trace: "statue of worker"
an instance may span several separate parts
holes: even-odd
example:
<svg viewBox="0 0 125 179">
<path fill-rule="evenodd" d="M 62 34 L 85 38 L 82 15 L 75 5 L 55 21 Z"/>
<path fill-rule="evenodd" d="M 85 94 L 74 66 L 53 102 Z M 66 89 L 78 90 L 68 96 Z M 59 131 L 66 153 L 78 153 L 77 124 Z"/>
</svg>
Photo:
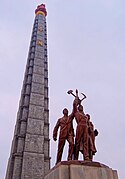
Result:
<svg viewBox="0 0 125 179">
<path fill-rule="evenodd" d="M 66 109 L 63 109 L 63 117 L 59 118 L 53 131 L 53 138 L 55 142 L 57 139 L 57 135 L 59 127 L 60 127 L 60 131 L 58 144 L 58 148 L 57 157 L 56 164 L 60 162 L 61 160 L 64 147 L 66 140 L 68 141 L 69 145 L 68 156 L 67 160 L 72 160 L 72 158 L 74 147 L 74 136 L 73 121 L 72 123 L 74 116 L 74 115 L 72 112 L 69 116 L 68 113 L 68 109 L 64 108 Z"/>
</svg>

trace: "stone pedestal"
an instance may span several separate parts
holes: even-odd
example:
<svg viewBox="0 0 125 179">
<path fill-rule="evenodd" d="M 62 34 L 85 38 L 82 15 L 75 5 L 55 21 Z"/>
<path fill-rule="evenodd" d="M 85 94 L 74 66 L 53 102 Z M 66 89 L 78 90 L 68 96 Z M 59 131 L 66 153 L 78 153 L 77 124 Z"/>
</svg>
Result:
<svg viewBox="0 0 125 179">
<path fill-rule="evenodd" d="M 45 179 L 118 179 L 117 171 L 115 170 L 113 170 L 107 166 L 98 162 L 94 162 L 76 161 L 63 161 L 61 162 L 53 168 L 50 171 L 45 177 Z"/>
</svg>

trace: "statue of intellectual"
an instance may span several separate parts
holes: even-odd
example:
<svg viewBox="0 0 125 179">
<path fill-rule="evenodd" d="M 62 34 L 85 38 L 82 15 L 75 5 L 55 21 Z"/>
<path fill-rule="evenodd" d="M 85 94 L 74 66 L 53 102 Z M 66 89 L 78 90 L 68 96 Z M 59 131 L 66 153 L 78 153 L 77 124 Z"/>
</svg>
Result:
<svg viewBox="0 0 125 179">
<path fill-rule="evenodd" d="M 53 131 L 53 138 L 55 142 L 57 139 L 57 134 L 59 126 L 60 128 L 60 132 L 59 137 L 58 148 L 57 157 L 56 164 L 60 162 L 62 157 L 63 150 L 66 140 L 68 141 L 69 145 L 68 157 L 67 160 L 72 160 L 72 158 L 74 147 L 74 134 L 73 123 L 72 123 L 74 116 L 74 115 L 72 112 L 68 117 L 68 109 L 64 108 L 66 109 L 63 109 L 63 117 L 59 118 Z"/>
</svg>

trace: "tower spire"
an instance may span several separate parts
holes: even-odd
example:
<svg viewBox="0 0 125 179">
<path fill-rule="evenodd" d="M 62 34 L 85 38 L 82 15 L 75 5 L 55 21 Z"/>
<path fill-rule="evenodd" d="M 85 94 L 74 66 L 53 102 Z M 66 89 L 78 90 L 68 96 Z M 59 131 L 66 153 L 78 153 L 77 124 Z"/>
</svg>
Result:
<svg viewBox="0 0 125 179">
<path fill-rule="evenodd" d="M 40 4 L 42 5 L 38 5 L 36 11 L 35 9 L 35 13 L 36 15 L 41 14 L 44 16 L 47 16 L 47 12 L 45 6 L 45 4 Z"/>
<path fill-rule="evenodd" d="M 48 70 L 47 47 L 47 33 L 46 20 L 47 12 L 44 4 L 40 4 L 35 11 L 36 16 L 35 17 L 31 39 L 28 56 L 23 85 L 21 95 L 17 117 L 11 151 L 6 174 L 6 179 L 43 179 L 45 175 L 48 171 L 50 167 L 49 146 L 49 116 L 48 101 L 49 103 L 48 94 Z"/>
</svg>

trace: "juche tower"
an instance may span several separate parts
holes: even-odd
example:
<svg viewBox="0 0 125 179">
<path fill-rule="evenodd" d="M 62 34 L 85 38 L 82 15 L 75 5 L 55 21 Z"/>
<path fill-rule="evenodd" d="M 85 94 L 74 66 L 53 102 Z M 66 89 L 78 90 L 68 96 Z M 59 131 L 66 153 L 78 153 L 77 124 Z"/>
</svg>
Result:
<svg viewBox="0 0 125 179">
<path fill-rule="evenodd" d="M 48 171 L 50 167 L 49 144 L 49 124 L 48 93 L 48 71 L 47 48 L 47 33 L 46 20 L 47 12 L 44 4 L 39 5 L 35 11 L 35 17 L 31 39 L 28 56 L 24 79 L 19 106 L 17 117 L 12 145 L 6 175 L 6 179 L 43 179 L 45 175 Z"/>
</svg>

